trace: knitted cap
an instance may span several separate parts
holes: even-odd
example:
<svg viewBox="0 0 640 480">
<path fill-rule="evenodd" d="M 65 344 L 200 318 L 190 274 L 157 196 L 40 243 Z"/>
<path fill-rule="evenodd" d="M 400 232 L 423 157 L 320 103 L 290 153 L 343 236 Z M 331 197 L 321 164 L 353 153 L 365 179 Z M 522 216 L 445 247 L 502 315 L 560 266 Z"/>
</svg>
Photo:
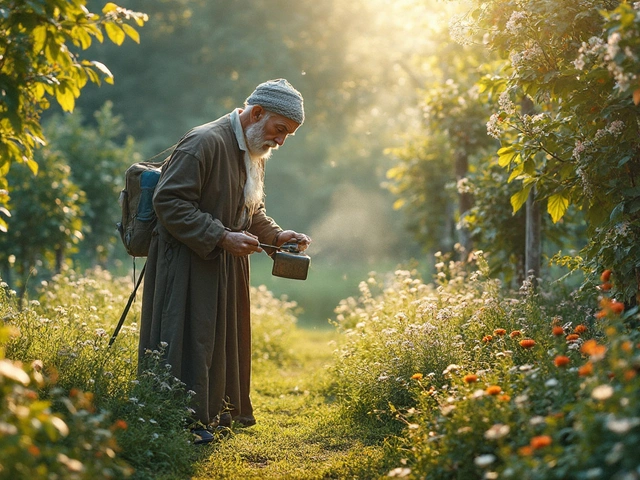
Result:
<svg viewBox="0 0 640 480">
<path fill-rule="evenodd" d="M 279 114 L 292 120 L 300 124 L 304 123 L 305 114 L 304 116 L 303 96 L 285 79 L 278 79 L 265 82 L 257 86 L 253 93 L 246 99 L 245 105 L 259 105 L 269 111 Z"/>
</svg>

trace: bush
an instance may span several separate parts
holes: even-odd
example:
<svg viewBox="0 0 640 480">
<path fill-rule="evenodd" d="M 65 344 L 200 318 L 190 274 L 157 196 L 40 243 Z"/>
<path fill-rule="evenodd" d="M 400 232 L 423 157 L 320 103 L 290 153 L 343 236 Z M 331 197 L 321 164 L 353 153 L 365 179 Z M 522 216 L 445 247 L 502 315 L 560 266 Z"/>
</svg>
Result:
<svg viewBox="0 0 640 480">
<path fill-rule="evenodd" d="M 346 336 L 335 363 L 336 387 L 346 410 L 358 418 L 373 414 L 390 425 L 398 419 L 406 427 L 396 446 L 406 453 L 403 464 L 389 473 L 395 477 L 443 479 L 520 478 L 535 479 L 638 478 L 640 463 L 634 453 L 640 446 L 639 351 L 636 309 L 623 313 L 624 305 L 607 297 L 600 298 L 600 309 L 596 314 L 596 296 L 581 298 L 563 292 L 559 284 L 552 285 L 552 294 L 527 282 L 515 295 L 501 291 L 499 283 L 486 277 L 487 267 L 482 254 L 476 256 L 478 271 L 469 271 L 467 266 L 440 258 L 436 286 L 425 285 L 406 271 L 397 271 L 378 296 L 372 295 L 370 286 L 385 286 L 372 277 L 361 288 L 363 295 L 359 300 L 349 299 L 340 306 L 337 323 Z"/>
</svg>

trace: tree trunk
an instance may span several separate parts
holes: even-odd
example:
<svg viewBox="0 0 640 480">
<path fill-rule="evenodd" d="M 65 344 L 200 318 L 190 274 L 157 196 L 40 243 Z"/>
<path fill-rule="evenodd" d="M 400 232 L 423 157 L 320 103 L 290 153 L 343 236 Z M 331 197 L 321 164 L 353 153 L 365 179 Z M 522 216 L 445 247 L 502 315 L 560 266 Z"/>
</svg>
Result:
<svg viewBox="0 0 640 480">
<path fill-rule="evenodd" d="M 468 157 L 466 150 L 460 149 L 455 153 L 455 167 L 456 181 L 458 182 L 466 178 L 467 176 L 469 165 Z M 473 207 L 473 198 L 471 194 L 466 192 L 458 192 L 459 208 L 459 217 L 460 219 Z M 472 249 L 472 243 L 469 230 L 463 227 L 458 227 L 458 236 L 459 242 L 465 250 L 465 258 L 467 258 Z"/>
<path fill-rule="evenodd" d="M 536 193 L 535 185 L 531 190 L 527 199 L 526 206 L 526 237 L 525 260 L 525 277 L 533 276 L 535 280 L 540 276 L 541 262 L 541 215 L 539 203 L 535 201 Z"/>
</svg>

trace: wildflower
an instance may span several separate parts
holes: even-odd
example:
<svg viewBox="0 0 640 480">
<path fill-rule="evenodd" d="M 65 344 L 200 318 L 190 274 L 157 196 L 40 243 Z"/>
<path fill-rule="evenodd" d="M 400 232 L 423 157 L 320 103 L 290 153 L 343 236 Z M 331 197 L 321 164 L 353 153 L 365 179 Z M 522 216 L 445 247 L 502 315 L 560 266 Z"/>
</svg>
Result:
<svg viewBox="0 0 640 480">
<path fill-rule="evenodd" d="M 127 423 L 125 420 L 119 419 L 114 423 L 113 428 L 115 430 L 126 430 L 128 427 Z"/>
<path fill-rule="evenodd" d="M 563 355 L 559 355 L 555 357 L 554 362 L 555 366 L 558 367 L 563 367 L 567 366 L 570 362 L 570 361 L 569 357 Z"/>
<path fill-rule="evenodd" d="M 499 439 L 505 436 L 509 433 L 510 429 L 509 425 L 501 424 L 495 424 L 484 433 L 484 437 L 489 440 L 494 440 Z"/>
<path fill-rule="evenodd" d="M 386 475 L 389 477 L 396 477 L 401 478 L 408 477 L 411 473 L 411 469 L 407 467 L 398 467 L 393 469 Z"/>
<path fill-rule="evenodd" d="M 40 455 L 40 449 L 36 446 L 32 444 L 28 446 L 27 450 L 29 454 L 35 457 Z"/>
<path fill-rule="evenodd" d="M 574 333 L 579 334 L 581 334 L 587 331 L 588 329 L 585 325 L 581 324 L 578 324 L 574 329 Z"/>
<path fill-rule="evenodd" d="M 612 284 L 609 282 L 605 282 L 599 286 L 599 289 L 606 292 L 606 291 L 610 291 L 612 287 Z"/>
<path fill-rule="evenodd" d="M 552 334 L 555 336 L 560 336 L 564 334 L 564 330 L 562 326 L 554 326 L 552 329 Z"/>
<path fill-rule="evenodd" d="M 558 386 L 559 385 L 559 381 L 558 380 L 554 378 L 550 378 L 545 382 L 545 386 L 548 388 L 553 388 Z"/>
<path fill-rule="evenodd" d="M 612 396 L 614 392 L 613 388 L 609 385 L 604 384 L 598 386 L 594 388 L 591 394 L 592 398 L 596 400 L 602 401 L 606 400 Z"/>
<path fill-rule="evenodd" d="M 479 467 L 482 468 L 488 466 L 493 463 L 496 459 L 495 455 L 489 454 L 485 454 L 479 456 L 474 459 L 474 464 Z"/>
<path fill-rule="evenodd" d="M 607 269 L 603 271 L 600 277 L 600 279 L 603 283 L 608 282 L 612 273 L 612 271 L 611 269 Z"/>
<path fill-rule="evenodd" d="M 531 456 L 533 453 L 533 449 L 531 446 L 527 445 L 527 446 L 520 447 L 518 450 L 518 453 L 522 456 Z"/>
<path fill-rule="evenodd" d="M 464 376 L 463 380 L 467 383 L 473 383 L 477 381 L 478 379 L 477 375 L 473 374 L 468 374 Z"/>
<path fill-rule="evenodd" d="M 579 367 L 578 371 L 578 375 L 581 376 L 587 376 L 592 374 L 593 372 L 593 364 L 590 362 L 588 362 L 580 367 Z"/>
<path fill-rule="evenodd" d="M 569 342 L 577 341 L 580 337 L 579 335 L 574 333 L 575 334 L 570 334 L 565 337 L 566 341 Z"/>
<path fill-rule="evenodd" d="M 552 444 L 552 439 L 550 436 L 546 435 L 542 435 L 540 436 L 536 436 L 531 439 L 530 444 L 531 448 L 535 450 L 543 448 L 548 446 Z"/>
<path fill-rule="evenodd" d="M 618 434 L 624 434 L 628 432 L 640 424 L 640 418 L 635 417 L 631 418 L 616 419 L 614 415 L 609 415 L 606 422 L 606 427 L 611 431 Z"/>
<path fill-rule="evenodd" d="M 601 360 L 604 356 L 607 350 L 607 347 L 603 345 L 599 345 L 594 338 L 585 342 L 582 346 L 580 350 L 583 354 L 589 355 L 593 361 Z"/>
<path fill-rule="evenodd" d="M 536 345 L 536 342 L 532 339 L 524 339 L 519 342 L 519 343 L 521 347 L 526 349 L 530 349 Z"/>
<path fill-rule="evenodd" d="M 506 394 L 505 394 L 498 396 L 498 400 L 502 402 L 509 402 L 511 398 L 510 395 Z"/>
<path fill-rule="evenodd" d="M 502 328 L 496 328 L 493 333 L 496 335 L 500 336 L 504 336 L 506 334 L 506 330 Z"/>
<path fill-rule="evenodd" d="M 624 341 L 621 345 L 621 348 L 624 352 L 629 353 L 633 350 L 633 346 L 632 342 L 628 341 Z"/>
<path fill-rule="evenodd" d="M 491 395 L 497 395 L 501 393 L 502 391 L 501 387 L 496 385 L 492 385 L 492 386 L 487 387 L 486 391 L 485 389 L 486 394 Z"/>
<path fill-rule="evenodd" d="M 623 377 L 625 381 L 629 381 L 633 379 L 636 375 L 636 371 L 631 369 L 632 370 L 626 370 L 623 375 Z"/>
<path fill-rule="evenodd" d="M 482 340 L 485 344 L 486 343 L 490 342 L 493 338 L 491 335 L 487 335 L 482 338 Z"/>
<path fill-rule="evenodd" d="M 509 336 L 511 337 L 509 338 L 514 338 L 520 336 L 521 334 L 522 333 L 518 330 L 514 330 L 516 331 L 512 331 Z"/>
<path fill-rule="evenodd" d="M 416 373 L 412 375 L 411 379 L 416 380 L 422 380 L 423 376 L 423 374 L 421 373 Z"/>
</svg>

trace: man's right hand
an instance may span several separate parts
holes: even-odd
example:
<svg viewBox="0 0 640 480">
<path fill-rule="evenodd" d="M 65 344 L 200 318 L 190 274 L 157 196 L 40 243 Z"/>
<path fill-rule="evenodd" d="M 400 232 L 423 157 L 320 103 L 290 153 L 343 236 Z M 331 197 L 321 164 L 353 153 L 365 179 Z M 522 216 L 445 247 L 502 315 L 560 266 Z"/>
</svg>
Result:
<svg viewBox="0 0 640 480">
<path fill-rule="evenodd" d="M 258 238 L 246 232 L 233 232 L 227 231 L 219 243 L 219 246 L 234 256 L 244 256 L 249 255 L 255 252 L 262 252 L 262 249 L 259 244 Z"/>
</svg>

